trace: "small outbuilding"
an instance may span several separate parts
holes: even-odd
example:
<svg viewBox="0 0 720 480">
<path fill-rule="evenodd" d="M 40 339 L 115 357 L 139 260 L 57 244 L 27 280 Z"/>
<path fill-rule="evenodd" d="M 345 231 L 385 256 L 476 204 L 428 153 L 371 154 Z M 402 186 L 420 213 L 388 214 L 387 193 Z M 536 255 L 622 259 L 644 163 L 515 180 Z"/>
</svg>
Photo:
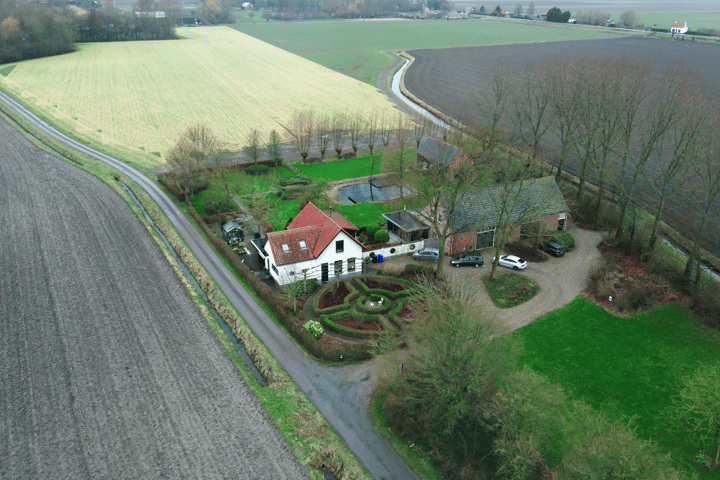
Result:
<svg viewBox="0 0 720 480">
<path fill-rule="evenodd" d="M 253 10 L 254 7 L 252 3 L 248 2 L 244 2 L 241 6 L 242 9 L 245 10 Z"/>
<path fill-rule="evenodd" d="M 244 233 L 239 224 L 231 221 L 224 224 L 221 228 L 223 239 L 228 243 L 233 243 L 242 242 L 244 239 Z"/>
</svg>

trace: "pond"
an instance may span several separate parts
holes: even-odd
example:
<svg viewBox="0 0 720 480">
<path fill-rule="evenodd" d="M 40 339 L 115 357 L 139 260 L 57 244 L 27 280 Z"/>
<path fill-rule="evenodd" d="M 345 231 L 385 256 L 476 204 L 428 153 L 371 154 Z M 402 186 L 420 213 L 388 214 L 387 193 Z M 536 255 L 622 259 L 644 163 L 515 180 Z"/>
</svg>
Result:
<svg viewBox="0 0 720 480">
<path fill-rule="evenodd" d="M 398 199 L 401 195 L 401 189 L 399 186 L 390 184 L 384 179 L 376 179 L 369 183 L 365 182 L 353 185 L 349 185 L 338 189 L 338 201 L 349 205 L 353 204 Z M 409 188 L 402 188 L 402 194 L 407 197 L 413 193 Z"/>
</svg>

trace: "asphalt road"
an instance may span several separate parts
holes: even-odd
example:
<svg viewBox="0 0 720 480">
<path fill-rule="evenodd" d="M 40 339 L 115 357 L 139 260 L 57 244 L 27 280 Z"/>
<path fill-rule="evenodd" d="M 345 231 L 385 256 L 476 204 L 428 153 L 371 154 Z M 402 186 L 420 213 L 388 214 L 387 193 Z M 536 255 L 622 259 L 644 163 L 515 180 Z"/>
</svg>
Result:
<svg viewBox="0 0 720 480">
<path fill-rule="evenodd" d="M 266 478 L 289 479 L 306 478 L 305 472 L 261 405 L 249 389 L 148 232 L 120 195 L 94 176 L 39 149 L 5 120 L 0 119 L 0 248 L 0 478 Z"/>
<path fill-rule="evenodd" d="M 252 329 L 297 384 L 340 435 L 350 449 L 374 477 L 380 479 L 413 479 L 418 478 L 397 455 L 372 426 L 366 407 L 367 396 L 371 382 L 372 367 L 361 365 L 346 367 L 330 367 L 308 359 L 274 323 L 218 257 L 179 209 L 159 187 L 140 172 L 116 159 L 88 147 L 60 133 L 9 97 L 0 92 L 0 98 L 31 121 L 50 136 L 67 145 L 108 164 L 132 178 L 158 203 L 189 247 Z"/>
</svg>

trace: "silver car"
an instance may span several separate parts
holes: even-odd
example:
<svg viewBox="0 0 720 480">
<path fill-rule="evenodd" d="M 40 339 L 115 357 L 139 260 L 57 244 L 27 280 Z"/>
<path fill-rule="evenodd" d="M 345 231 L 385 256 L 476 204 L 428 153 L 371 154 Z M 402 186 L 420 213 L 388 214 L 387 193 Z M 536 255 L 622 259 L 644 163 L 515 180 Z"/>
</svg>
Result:
<svg viewBox="0 0 720 480">
<path fill-rule="evenodd" d="M 528 265 L 527 261 L 517 256 L 513 255 L 501 255 L 498 263 L 499 265 L 507 268 L 511 268 L 515 270 L 522 270 L 526 269 Z M 495 261 L 495 256 L 493 259 L 493 264 Z"/>
<path fill-rule="evenodd" d="M 413 258 L 419 260 L 439 261 L 439 250 L 436 248 L 425 248 L 413 253 Z"/>
</svg>

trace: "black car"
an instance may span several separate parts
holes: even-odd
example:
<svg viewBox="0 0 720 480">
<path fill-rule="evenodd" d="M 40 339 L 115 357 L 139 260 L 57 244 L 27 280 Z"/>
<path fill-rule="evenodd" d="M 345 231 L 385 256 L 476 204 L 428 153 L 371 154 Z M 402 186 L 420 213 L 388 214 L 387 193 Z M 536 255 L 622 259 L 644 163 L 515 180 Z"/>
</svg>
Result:
<svg viewBox="0 0 720 480">
<path fill-rule="evenodd" d="M 479 267 L 484 265 L 484 260 L 482 255 L 477 254 L 475 255 L 463 255 L 459 257 L 451 259 L 451 265 L 457 267 L 466 266 L 470 266 Z"/>
<path fill-rule="evenodd" d="M 545 252 L 553 256 L 557 257 L 561 257 L 565 255 L 566 251 L 564 247 L 560 243 L 550 241 L 546 241 L 541 243 L 539 248 Z"/>
</svg>

